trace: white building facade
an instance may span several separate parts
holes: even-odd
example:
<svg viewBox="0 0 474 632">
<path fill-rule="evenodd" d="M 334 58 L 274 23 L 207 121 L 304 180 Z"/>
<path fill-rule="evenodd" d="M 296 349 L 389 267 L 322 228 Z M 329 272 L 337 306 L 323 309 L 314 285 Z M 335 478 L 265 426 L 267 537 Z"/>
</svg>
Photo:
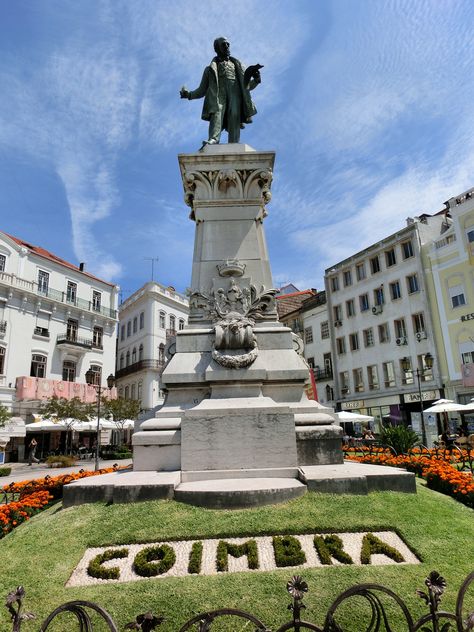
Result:
<svg viewBox="0 0 474 632">
<path fill-rule="evenodd" d="M 420 429 L 420 388 L 425 406 L 440 397 L 442 386 L 422 260 L 422 246 L 439 237 L 444 217 L 440 214 L 407 220 L 405 228 L 326 270 L 325 280 L 329 323 L 331 338 L 336 405 L 338 409 L 357 411 L 374 416 L 379 426 L 383 421 L 411 423 L 416 430 Z M 434 365 L 431 371 L 426 368 L 425 357 L 429 352 L 434 358 Z M 406 372 L 402 367 L 402 359 L 409 362 L 410 370 Z"/>
<path fill-rule="evenodd" d="M 89 274 L 82 264 L 78 267 L 37 246 L 0 232 L 0 402 L 17 416 L 25 419 L 37 410 L 40 401 L 55 395 L 70 398 L 77 396 L 86 401 L 95 401 L 95 390 L 86 384 L 85 374 L 91 367 L 96 375 L 96 383 L 105 385 L 107 376 L 114 372 L 116 336 L 118 287 Z"/>
<path fill-rule="evenodd" d="M 174 338 L 177 330 L 183 329 L 188 319 L 189 308 L 188 299 L 170 286 L 166 287 L 153 281 L 146 283 L 119 306 L 119 330 L 116 372 L 118 393 L 120 397 L 139 400 L 142 413 L 146 413 L 163 403 L 164 395 L 161 388 L 161 374 L 166 363 L 167 347 Z"/>
</svg>

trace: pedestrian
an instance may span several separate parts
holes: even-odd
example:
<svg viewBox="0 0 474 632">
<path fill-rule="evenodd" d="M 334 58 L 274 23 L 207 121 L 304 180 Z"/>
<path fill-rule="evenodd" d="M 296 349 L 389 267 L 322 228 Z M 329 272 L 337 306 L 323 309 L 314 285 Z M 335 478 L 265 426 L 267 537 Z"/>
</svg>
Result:
<svg viewBox="0 0 474 632">
<path fill-rule="evenodd" d="M 37 459 L 35 455 L 37 447 L 37 442 L 34 437 L 29 444 L 29 448 L 28 465 L 31 466 L 33 462 L 36 463 L 40 463 L 39 459 Z"/>
</svg>

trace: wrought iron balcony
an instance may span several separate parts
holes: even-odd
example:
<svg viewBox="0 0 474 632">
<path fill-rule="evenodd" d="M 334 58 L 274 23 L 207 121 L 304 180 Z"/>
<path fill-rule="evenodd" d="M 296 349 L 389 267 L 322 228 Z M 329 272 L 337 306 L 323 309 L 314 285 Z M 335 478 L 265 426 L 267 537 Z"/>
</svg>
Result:
<svg viewBox="0 0 474 632">
<path fill-rule="evenodd" d="M 176 329 L 166 329 L 166 336 L 167 340 L 168 338 L 176 336 Z"/>
<path fill-rule="evenodd" d="M 68 334 L 62 334 L 57 336 L 57 342 L 56 340 L 57 345 L 68 345 L 88 349 L 92 349 L 93 345 L 92 340 L 77 336 Z"/>
<path fill-rule="evenodd" d="M 0 334 L 2 334 L 6 332 L 7 326 L 7 321 L 0 321 Z"/>
<path fill-rule="evenodd" d="M 331 379 L 333 378 L 333 374 L 332 369 L 328 368 L 324 369 L 313 369 L 314 372 L 314 376 L 316 381 L 321 380 L 326 380 Z"/>
<path fill-rule="evenodd" d="M 133 373 L 144 370 L 153 370 L 161 372 L 164 367 L 164 362 L 157 360 L 151 360 L 141 360 L 130 365 L 126 367 L 120 369 L 116 371 L 116 378 L 118 379 L 126 376 Z"/>
<path fill-rule="evenodd" d="M 34 330 L 34 335 L 40 336 L 45 338 L 49 339 L 50 335 L 49 330 L 46 328 L 36 326 Z"/>
</svg>

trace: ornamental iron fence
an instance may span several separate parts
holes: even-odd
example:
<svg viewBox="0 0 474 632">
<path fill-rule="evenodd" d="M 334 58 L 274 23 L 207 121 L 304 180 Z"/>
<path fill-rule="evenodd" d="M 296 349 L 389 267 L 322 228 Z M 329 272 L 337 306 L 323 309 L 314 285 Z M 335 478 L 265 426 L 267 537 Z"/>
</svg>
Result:
<svg viewBox="0 0 474 632">
<path fill-rule="evenodd" d="M 382 585 L 370 583 L 355 585 L 340 594 L 328 609 L 322 627 L 301 618 L 302 612 L 306 607 L 302 602 L 309 587 L 301 576 L 295 575 L 287 584 L 287 591 L 293 599 L 288 608 L 292 614 L 292 619 L 278 628 L 276 632 L 311 630 L 318 632 L 392 632 L 394 624 L 398 630 L 402 624 L 407 632 L 468 632 L 474 629 L 474 610 L 467 611 L 468 589 L 474 582 L 474 571 L 465 579 L 457 594 L 455 612 L 449 612 L 438 609 L 447 581 L 437 572 L 433 570 L 425 580 L 425 589 L 415 592 L 425 603 L 429 612 L 416 620 L 412 616 L 405 602 L 390 589 Z M 269 628 L 257 617 L 240 609 L 222 608 L 196 615 L 182 625 L 178 632 L 209 632 L 215 630 L 270 632 Z M 96 625 L 111 632 L 119 632 L 119 628 L 107 611 L 97 604 L 87 601 L 70 601 L 56 608 L 42 623 L 39 632 L 46 632 L 53 625 L 59 624 L 61 616 L 66 613 L 76 619 L 78 632 L 94 632 Z M 35 618 L 34 614 L 23 610 L 25 590 L 20 586 L 7 595 L 6 605 L 13 625 L 12 632 L 21 632 L 22 623 Z M 165 621 L 165 617 L 156 615 L 150 611 L 137 616 L 134 621 L 126 624 L 123 629 L 139 630 L 150 632 L 156 629 Z M 474 597 L 469 593 L 469 601 Z"/>
</svg>

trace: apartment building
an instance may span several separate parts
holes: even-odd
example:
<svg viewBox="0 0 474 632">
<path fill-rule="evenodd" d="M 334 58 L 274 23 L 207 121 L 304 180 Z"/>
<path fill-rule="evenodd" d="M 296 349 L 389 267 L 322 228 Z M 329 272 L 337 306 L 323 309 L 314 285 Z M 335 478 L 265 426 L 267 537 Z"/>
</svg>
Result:
<svg viewBox="0 0 474 632">
<path fill-rule="evenodd" d="M 329 329 L 332 334 L 331 341 L 336 405 L 338 409 L 355 410 L 374 416 L 378 425 L 384 421 L 411 423 L 416 430 L 421 430 L 420 393 L 425 406 L 442 396 L 442 383 L 423 265 L 422 248 L 440 236 L 445 221 L 443 213 L 433 216 L 425 215 L 407 220 L 407 226 L 397 232 L 327 269 L 325 275 Z M 433 369 L 428 368 L 427 356 L 435 359 Z"/>
<path fill-rule="evenodd" d="M 441 377 L 448 397 L 462 403 L 468 403 L 474 396 L 474 188 L 469 190 L 447 201 L 444 228 L 442 233 L 426 250 L 427 266 L 430 272 L 428 278 L 435 333 L 438 347 Z"/>
<path fill-rule="evenodd" d="M 139 400 L 141 409 L 145 413 L 162 404 L 164 400 L 164 394 L 161 388 L 161 375 L 167 359 L 167 348 L 173 341 L 177 330 L 183 329 L 188 320 L 189 306 L 188 299 L 170 286 L 167 287 L 153 281 L 145 284 L 119 306 L 119 331 L 116 372 L 118 393 L 121 397 Z"/>
<path fill-rule="evenodd" d="M 77 396 L 86 401 L 96 401 L 95 389 L 86 384 L 85 373 L 91 368 L 96 376 L 96 383 L 105 385 L 107 376 L 114 372 L 118 287 L 87 272 L 84 265 L 76 266 L 40 247 L 0 231 L 0 402 L 17 417 L 26 420 L 37 410 L 40 401 L 54 395 L 68 398 Z M 12 441 L 9 449 L 18 452 L 20 459 L 23 446 L 15 446 Z"/>
</svg>

